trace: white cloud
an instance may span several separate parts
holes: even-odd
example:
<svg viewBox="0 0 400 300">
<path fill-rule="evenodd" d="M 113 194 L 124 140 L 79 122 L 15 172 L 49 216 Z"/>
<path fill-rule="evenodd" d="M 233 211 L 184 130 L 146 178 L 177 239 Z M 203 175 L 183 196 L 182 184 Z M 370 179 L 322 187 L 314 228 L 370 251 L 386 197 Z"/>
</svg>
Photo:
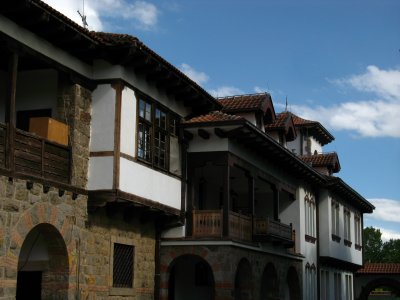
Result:
<svg viewBox="0 0 400 300">
<path fill-rule="evenodd" d="M 179 69 L 190 78 L 194 81 L 201 85 L 205 83 L 209 80 L 209 76 L 206 73 L 197 71 L 189 65 L 185 63 L 182 63 Z"/>
<path fill-rule="evenodd" d="M 400 223 L 400 201 L 389 199 L 369 199 L 370 202 L 376 207 L 374 211 L 371 215 L 368 215 L 369 218 L 378 220 L 383 221 L 395 222 Z"/>
<path fill-rule="evenodd" d="M 257 93 L 262 93 L 267 92 L 268 89 L 262 87 L 256 86 L 254 88 L 254 92 Z"/>
<path fill-rule="evenodd" d="M 233 86 L 222 86 L 216 89 L 210 90 L 209 89 L 210 94 L 214 96 L 215 97 L 221 97 L 237 95 L 243 94 L 244 92 L 240 89 Z"/>
<path fill-rule="evenodd" d="M 394 230 L 390 230 L 383 228 L 379 228 L 379 229 L 382 234 L 382 241 L 385 242 L 389 241 L 391 239 L 400 239 L 400 233 L 398 232 L 392 231 Z"/>
<path fill-rule="evenodd" d="M 156 6 L 146 1 L 135 1 L 133 2 L 125 0 L 86 0 L 85 3 L 84 12 L 87 17 L 87 21 L 90 30 L 101 31 L 106 30 L 103 20 L 106 17 L 118 18 L 131 21 L 132 25 L 136 28 L 146 30 L 151 30 L 156 28 L 160 12 Z M 83 12 L 83 4 L 81 0 L 71 0 L 67 1 L 51 0 L 44 0 L 46 3 L 62 13 L 77 23 L 82 24 L 81 19 L 77 11 Z"/>
<path fill-rule="evenodd" d="M 391 137 L 400 138 L 400 70 L 382 70 L 375 66 L 368 66 L 366 72 L 360 75 L 354 75 L 347 78 L 334 80 L 332 82 L 343 87 L 349 86 L 359 91 L 371 93 L 375 94 L 373 98 L 379 98 L 374 100 L 357 101 L 351 101 L 327 107 L 318 106 L 314 107 L 293 105 L 291 108 L 293 112 L 304 118 L 316 120 L 329 127 L 338 130 L 348 130 L 357 132 L 361 137 Z"/>
</svg>

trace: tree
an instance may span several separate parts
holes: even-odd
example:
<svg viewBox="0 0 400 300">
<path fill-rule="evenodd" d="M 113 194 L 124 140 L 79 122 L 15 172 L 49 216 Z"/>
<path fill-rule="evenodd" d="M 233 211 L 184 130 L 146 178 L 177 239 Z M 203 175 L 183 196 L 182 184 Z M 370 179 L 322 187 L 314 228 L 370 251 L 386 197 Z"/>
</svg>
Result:
<svg viewBox="0 0 400 300">
<path fill-rule="evenodd" d="M 364 255 L 364 261 L 366 262 L 370 262 L 375 263 L 382 262 L 382 248 L 383 250 L 382 234 L 379 229 L 377 229 L 373 227 L 367 227 L 363 229 Z"/>
<path fill-rule="evenodd" d="M 382 253 L 382 261 L 385 262 L 396 263 L 400 263 L 400 241 L 399 239 L 393 240 L 395 239 L 390 239 L 390 240 L 386 242 L 383 244 Z"/>
</svg>

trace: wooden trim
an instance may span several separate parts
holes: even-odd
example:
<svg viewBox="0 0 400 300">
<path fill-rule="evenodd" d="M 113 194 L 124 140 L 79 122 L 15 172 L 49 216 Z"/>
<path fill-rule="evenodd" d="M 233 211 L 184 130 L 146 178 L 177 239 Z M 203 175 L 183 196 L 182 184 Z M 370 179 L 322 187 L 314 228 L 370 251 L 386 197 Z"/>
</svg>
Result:
<svg viewBox="0 0 400 300">
<path fill-rule="evenodd" d="M 315 243 L 317 239 L 317 238 L 306 234 L 305 236 L 305 240 L 310 243 L 315 244 Z"/>
<path fill-rule="evenodd" d="M 9 74 L 9 89 L 8 98 L 6 104 L 6 122 L 9 125 L 8 130 L 8 139 L 9 137 L 7 154 L 8 158 L 8 163 L 7 167 L 14 173 L 15 167 L 15 158 L 14 154 L 15 150 L 15 141 L 16 119 L 16 90 L 17 86 L 18 64 L 19 55 L 15 52 L 11 54 L 9 62 L 8 70 Z"/>
<path fill-rule="evenodd" d="M 346 239 L 344 239 L 344 245 L 350 247 L 352 246 L 352 242 Z"/>
<path fill-rule="evenodd" d="M 341 239 L 342 238 L 334 234 L 332 234 L 331 237 L 332 237 L 332 241 L 334 241 L 338 243 L 340 243 Z"/>
<path fill-rule="evenodd" d="M 363 247 L 361 245 L 355 244 L 355 249 L 359 251 L 361 251 Z"/>
<path fill-rule="evenodd" d="M 121 152 L 120 153 L 120 157 L 128 160 L 133 162 L 137 162 L 137 159 L 134 157 L 128 154 Z"/>
<path fill-rule="evenodd" d="M 114 151 L 93 151 L 91 152 L 90 152 L 89 156 L 92 157 L 105 157 L 114 156 Z"/>
<path fill-rule="evenodd" d="M 115 90 L 115 104 L 114 139 L 114 151 L 113 174 L 113 189 L 118 189 L 120 181 L 120 158 L 121 136 L 121 130 L 122 96 L 122 91 L 124 87 L 123 83 L 119 81 L 111 85 Z"/>
</svg>

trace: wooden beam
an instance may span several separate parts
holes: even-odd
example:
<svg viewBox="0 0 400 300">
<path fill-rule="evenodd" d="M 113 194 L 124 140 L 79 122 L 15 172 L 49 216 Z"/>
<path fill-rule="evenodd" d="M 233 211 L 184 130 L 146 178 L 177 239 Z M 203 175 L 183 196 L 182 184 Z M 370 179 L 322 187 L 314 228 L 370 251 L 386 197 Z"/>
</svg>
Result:
<svg viewBox="0 0 400 300">
<path fill-rule="evenodd" d="M 205 139 L 209 139 L 210 137 L 210 135 L 206 130 L 202 129 L 198 129 L 198 134 L 201 138 Z"/>
<path fill-rule="evenodd" d="M 14 159 L 15 141 L 16 119 L 16 90 L 17 86 L 18 64 L 19 55 L 15 52 L 11 54 L 9 61 L 8 73 L 9 77 L 9 83 L 8 85 L 9 89 L 8 98 L 6 104 L 6 123 L 8 123 L 8 128 L 9 130 L 7 155 L 8 159 L 7 166 L 13 173 L 15 169 Z"/>
<path fill-rule="evenodd" d="M 226 132 L 220 128 L 214 128 L 214 132 L 218 137 L 222 138 L 226 138 L 227 136 Z"/>
</svg>

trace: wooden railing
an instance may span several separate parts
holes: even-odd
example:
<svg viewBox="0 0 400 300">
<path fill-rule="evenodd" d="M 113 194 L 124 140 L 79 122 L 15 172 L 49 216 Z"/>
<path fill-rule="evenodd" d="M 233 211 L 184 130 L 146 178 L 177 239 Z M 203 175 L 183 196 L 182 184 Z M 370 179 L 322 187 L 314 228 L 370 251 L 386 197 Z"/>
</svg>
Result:
<svg viewBox="0 0 400 300">
<path fill-rule="evenodd" d="M 222 237 L 223 218 L 223 214 L 222 210 L 193 210 L 193 236 L 198 237 Z"/>
<path fill-rule="evenodd" d="M 292 227 L 289 225 L 284 224 L 269 218 L 254 218 L 254 235 L 262 235 L 271 236 L 288 240 L 292 241 Z"/>
<path fill-rule="evenodd" d="M 22 130 L 16 129 L 14 143 L 14 166 L 7 166 L 6 160 L 7 144 L 7 126 L 3 124 L 0 124 L 0 168 L 7 168 L 18 174 L 27 175 L 62 183 L 65 184 L 69 184 L 70 180 L 70 168 L 71 162 L 70 153 L 71 155 L 70 147 L 51 142 L 46 139 Z"/>
<path fill-rule="evenodd" d="M 0 124 L 0 168 L 5 168 L 6 164 L 6 142 L 7 130 L 7 126 L 3 124 Z"/>
<path fill-rule="evenodd" d="M 251 217 L 230 211 L 229 216 L 229 234 L 231 238 L 235 238 L 241 240 L 247 241 L 251 241 L 252 239 Z"/>
</svg>

